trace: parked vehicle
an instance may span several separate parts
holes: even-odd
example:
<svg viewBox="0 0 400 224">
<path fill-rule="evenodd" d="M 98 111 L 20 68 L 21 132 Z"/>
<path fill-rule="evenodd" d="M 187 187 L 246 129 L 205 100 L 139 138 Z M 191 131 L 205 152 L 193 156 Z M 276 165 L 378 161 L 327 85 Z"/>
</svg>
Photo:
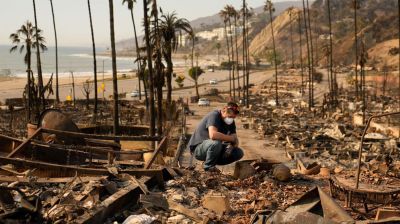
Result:
<svg viewBox="0 0 400 224">
<path fill-rule="evenodd" d="M 198 106 L 210 106 L 210 101 L 206 98 L 200 98 L 198 102 Z"/>
<path fill-rule="evenodd" d="M 212 85 L 214 85 L 218 83 L 217 79 L 212 79 L 208 82 Z"/>
<path fill-rule="evenodd" d="M 132 97 L 138 97 L 139 95 L 139 91 L 137 90 L 135 90 L 131 92 L 130 95 Z"/>
</svg>

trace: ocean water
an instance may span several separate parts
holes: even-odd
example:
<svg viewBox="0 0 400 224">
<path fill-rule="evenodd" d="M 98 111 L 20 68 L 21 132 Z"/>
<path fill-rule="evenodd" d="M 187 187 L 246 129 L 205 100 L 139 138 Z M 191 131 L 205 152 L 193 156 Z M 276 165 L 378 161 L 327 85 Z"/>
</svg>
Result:
<svg viewBox="0 0 400 224">
<path fill-rule="evenodd" d="M 77 76 L 91 74 L 93 74 L 93 64 L 92 49 L 83 47 L 58 47 L 59 69 L 59 76 L 69 77 L 71 70 Z M 0 45 L 0 76 L 5 76 L 26 77 L 26 69 L 27 67 L 24 62 L 25 51 L 20 54 L 18 50 L 12 53 L 8 52 L 12 46 Z M 55 47 L 48 47 L 48 50 L 41 54 L 42 69 L 44 77 L 48 77 L 53 73 L 55 74 Z M 117 57 L 117 70 L 120 72 L 125 72 L 137 69 L 136 64 L 134 64 L 134 58 L 126 57 Z M 97 55 L 97 73 L 103 73 L 103 61 L 104 63 L 104 72 L 112 72 L 112 62 L 110 56 L 101 56 Z M 35 74 L 37 74 L 36 58 L 36 52 L 34 51 L 32 55 L 32 69 Z M 97 49 L 95 53 L 104 52 L 107 50 L 105 49 Z"/>
</svg>

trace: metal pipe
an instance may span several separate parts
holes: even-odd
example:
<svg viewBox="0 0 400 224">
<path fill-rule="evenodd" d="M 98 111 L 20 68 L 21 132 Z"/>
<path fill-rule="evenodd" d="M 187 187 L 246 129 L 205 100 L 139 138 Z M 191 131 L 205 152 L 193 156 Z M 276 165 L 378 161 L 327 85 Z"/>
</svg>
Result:
<svg viewBox="0 0 400 224">
<path fill-rule="evenodd" d="M 358 189 L 359 185 L 359 180 L 361 164 L 362 148 L 363 146 L 364 138 L 372 120 L 372 119 L 377 118 L 394 115 L 400 114 L 400 112 L 393 112 L 391 113 L 387 113 L 378 115 L 374 115 L 369 118 L 365 127 L 362 135 L 361 140 L 359 151 L 358 160 L 357 174 L 356 181 L 356 187 L 354 188 Z"/>
</svg>

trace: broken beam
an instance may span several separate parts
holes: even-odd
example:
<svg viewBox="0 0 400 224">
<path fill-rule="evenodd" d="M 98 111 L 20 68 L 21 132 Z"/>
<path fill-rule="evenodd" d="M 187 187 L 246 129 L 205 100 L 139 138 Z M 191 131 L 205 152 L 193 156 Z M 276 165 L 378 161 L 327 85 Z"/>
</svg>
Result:
<svg viewBox="0 0 400 224">
<path fill-rule="evenodd" d="M 64 177 L 67 176 L 74 176 L 76 173 L 81 174 L 85 174 L 90 176 L 103 175 L 108 175 L 110 174 L 107 169 L 99 168 L 88 168 L 76 166 L 68 165 L 62 165 L 50 163 L 35 161 L 20 159 L 14 158 L 0 157 L 0 164 L 12 164 L 19 168 L 25 167 L 31 169 L 36 168 L 54 171 L 58 171 L 62 173 Z M 120 173 L 126 173 L 135 176 L 161 176 L 161 179 L 163 174 L 162 169 L 131 169 L 129 170 L 121 170 Z"/>
<path fill-rule="evenodd" d="M 33 134 L 15 149 L 10 153 L 6 156 L 9 158 L 13 157 L 16 154 L 23 149 L 26 145 L 30 143 L 30 141 L 38 135 L 42 130 L 42 128 L 38 128 Z"/>
<path fill-rule="evenodd" d="M 79 217 L 76 221 L 76 223 L 85 223 L 89 224 L 94 223 L 105 223 L 106 219 L 125 209 L 129 205 L 137 204 L 141 193 L 143 193 L 141 189 L 136 183 L 132 183 L 132 184 L 120 190 L 106 199 L 100 204 L 95 211 L 91 212 Z M 154 187 L 157 183 L 156 177 L 145 177 L 138 180 L 142 183 L 148 188 Z"/>
<path fill-rule="evenodd" d="M 42 128 L 42 132 L 59 135 L 70 137 L 81 138 L 99 139 L 104 140 L 109 140 L 130 141 L 158 141 L 163 137 L 159 136 L 116 136 L 104 135 L 88 134 L 75 132 L 71 132 L 58 130 Z"/>
<path fill-rule="evenodd" d="M 149 169 L 154 161 L 161 150 L 163 146 L 166 141 L 167 137 L 163 137 L 163 139 L 161 141 L 158 145 L 151 158 L 147 164 L 145 165 L 145 169 Z"/>
</svg>

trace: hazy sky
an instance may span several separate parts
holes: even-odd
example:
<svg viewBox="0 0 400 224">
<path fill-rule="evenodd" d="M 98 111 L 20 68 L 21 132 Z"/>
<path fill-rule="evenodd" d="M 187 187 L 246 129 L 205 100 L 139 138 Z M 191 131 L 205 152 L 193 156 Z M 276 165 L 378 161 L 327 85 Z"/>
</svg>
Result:
<svg viewBox="0 0 400 224">
<path fill-rule="evenodd" d="M 53 0 L 56 21 L 59 46 L 91 46 L 91 40 L 88 13 L 87 0 Z M 218 12 L 227 4 L 231 4 L 238 8 L 242 4 L 242 0 L 159 0 L 158 3 L 165 13 L 175 11 L 179 16 L 191 20 L 201 17 L 212 15 Z M 0 0 L 0 44 L 10 44 L 9 35 L 17 30 L 25 21 L 30 20 L 33 24 L 33 5 L 32 0 Z M 91 0 L 91 4 L 96 44 L 100 47 L 105 47 L 110 45 L 108 0 Z M 129 38 L 133 36 L 133 30 L 129 11 L 125 5 L 122 5 L 122 0 L 114 0 L 115 30 L 117 41 Z M 43 30 L 48 46 L 54 45 L 54 37 L 50 4 L 50 0 L 36 0 L 36 5 L 38 16 L 38 26 Z M 142 0 L 138 0 L 134 10 L 138 32 L 142 34 L 142 29 L 141 25 L 143 16 L 143 11 Z M 248 0 L 250 7 L 257 7 L 263 5 L 266 0 Z M 283 1 L 285 0 L 276 0 L 273 2 Z"/>
</svg>

